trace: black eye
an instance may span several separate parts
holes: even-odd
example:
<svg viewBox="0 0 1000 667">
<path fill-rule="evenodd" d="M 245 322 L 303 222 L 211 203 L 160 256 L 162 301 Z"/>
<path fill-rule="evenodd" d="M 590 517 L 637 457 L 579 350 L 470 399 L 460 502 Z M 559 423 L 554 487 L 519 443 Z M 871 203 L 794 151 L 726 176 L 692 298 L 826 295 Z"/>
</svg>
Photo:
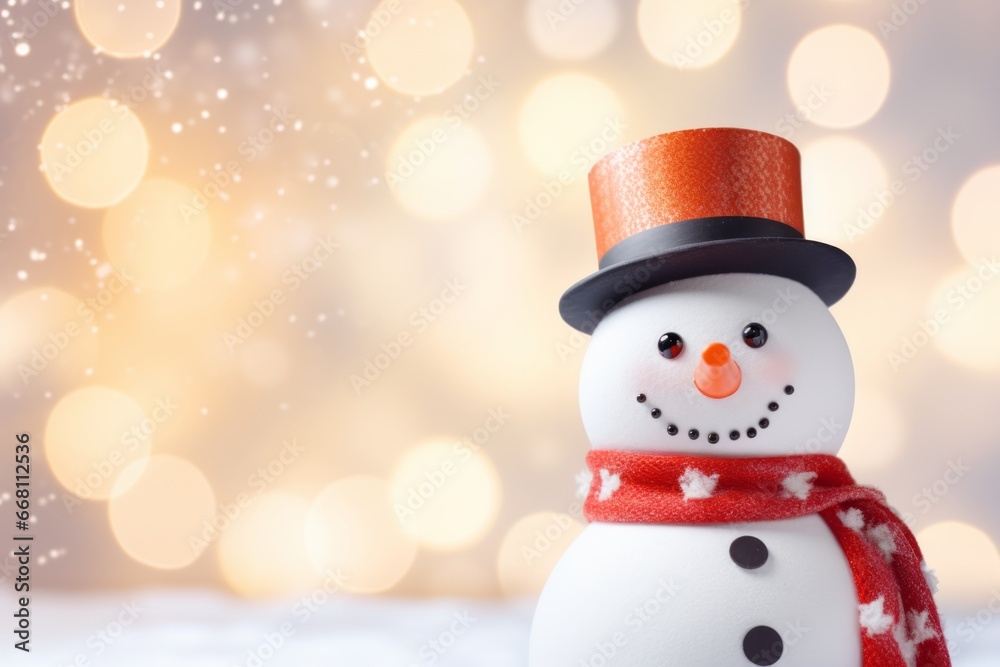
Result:
<svg viewBox="0 0 1000 667">
<path fill-rule="evenodd" d="M 672 359 L 678 356 L 681 352 L 683 348 L 683 341 L 679 335 L 673 332 L 669 332 L 660 337 L 658 344 L 659 351 L 662 356 L 668 359 Z"/>
<path fill-rule="evenodd" d="M 743 329 L 743 338 L 745 343 L 752 348 L 760 348 L 767 342 L 768 334 L 765 328 L 761 325 L 757 323 L 750 323 Z"/>
</svg>

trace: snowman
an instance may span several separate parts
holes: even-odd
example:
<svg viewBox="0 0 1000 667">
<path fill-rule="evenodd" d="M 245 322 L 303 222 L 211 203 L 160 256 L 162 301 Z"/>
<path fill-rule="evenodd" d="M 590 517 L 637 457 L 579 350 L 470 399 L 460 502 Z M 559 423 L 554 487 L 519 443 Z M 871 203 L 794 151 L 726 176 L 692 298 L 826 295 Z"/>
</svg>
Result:
<svg viewBox="0 0 1000 667">
<path fill-rule="evenodd" d="M 569 289 L 560 302 L 561 315 L 572 327 L 592 335 L 582 366 L 579 396 L 584 427 L 592 447 L 580 485 L 589 524 L 553 570 L 537 605 L 530 645 L 530 667 L 732 667 L 775 664 L 785 667 L 945 667 L 950 663 L 932 593 L 935 582 L 910 531 L 876 489 L 857 485 L 836 453 L 844 442 L 854 405 L 854 373 L 846 341 L 828 308 L 848 291 L 856 274 L 851 258 L 835 247 L 803 238 L 799 152 L 785 139 L 756 131 L 715 128 L 668 133 L 627 145 L 602 159 L 589 175 L 600 270 Z"/>
</svg>

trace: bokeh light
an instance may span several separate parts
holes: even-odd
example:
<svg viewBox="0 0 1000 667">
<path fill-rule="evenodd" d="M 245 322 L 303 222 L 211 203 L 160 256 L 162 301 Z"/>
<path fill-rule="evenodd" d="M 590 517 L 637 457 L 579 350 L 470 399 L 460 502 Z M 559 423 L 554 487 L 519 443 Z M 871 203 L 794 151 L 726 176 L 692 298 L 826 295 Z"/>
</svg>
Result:
<svg viewBox="0 0 1000 667">
<path fill-rule="evenodd" d="M 156 51 L 168 41 L 179 23 L 182 2 L 179 0 L 93 0 L 74 0 L 73 5 L 78 26 L 88 41 L 101 51 L 120 58 L 140 57 Z"/>
<path fill-rule="evenodd" d="M 890 83 L 890 64 L 887 54 L 878 39 L 869 32 L 851 25 L 839 24 L 821 28 L 805 36 L 796 47 L 789 62 L 787 74 L 788 89 L 793 102 L 812 123 L 829 128 L 848 128 L 863 124 L 876 114 L 887 97 Z"/>
<path fill-rule="evenodd" d="M 175 569 L 182 568 L 194 562 L 233 520 L 217 510 L 213 489 L 201 470 L 186 460 L 170 455 L 155 455 L 146 462 L 133 463 L 121 473 L 121 479 L 133 482 L 129 488 L 115 485 L 108 509 L 110 524 L 115 537 L 122 549 L 134 560 L 154 568 Z M 145 469 L 140 471 L 136 468 L 143 465 Z"/>
<path fill-rule="evenodd" d="M 898 460 L 902 454 L 906 440 L 906 421 L 900 408 L 892 398 L 884 392 L 860 385 L 856 391 L 854 412 L 840 456 L 854 473 L 869 473 L 884 470 Z"/>
<path fill-rule="evenodd" d="M 604 83 L 588 75 L 570 72 L 555 75 L 542 81 L 532 89 L 520 110 L 518 128 L 521 147 L 533 165 L 545 174 L 557 176 L 564 172 L 567 176 L 566 180 L 579 178 L 589 170 L 590 166 L 612 148 L 621 143 L 623 128 L 623 110 L 616 94 Z"/>
<path fill-rule="evenodd" d="M 479 203 L 488 188 L 492 171 L 492 161 L 488 146 L 479 133 L 466 123 L 457 125 L 444 118 L 429 118 L 413 123 L 402 132 L 388 152 L 386 168 L 387 178 L 393 198 L 405 211 L 419 218 L 430 220 L 450 220 L 469 212 Z"/>
<path fill-rule="evenodd" d="M 851 244 L 859 241 L 886 221 L 891 195 L 889 178 L 882 160 L 870 146 L 861 140 L 851 137 L 833 136 L 807 144 L 802 150 L 803 203 L 807 237 L 847 248 Z"/>
<path fill-rule="evenodd" d="M 375 4 L 375 0 L 301 0 L 300 4 L 311 16 L 327 20 L 332 23 L 346 25 L 349 20 L 352 28 L 358 28 L 360 33 L 362 26 L 354 24 L 362 24 L 369 18 L 369 14 Z"/>
<path fill-rule="evenodd" d="M 1000 372 L 1000 347 L 996 343 L 996 333 L 1000 328 L 1000 267 L 994 257 L 970 267 L 963 267 L 947 276 L 936 286 L 925 309 L 921 325 L 910 334 L 909 339 L 915 351 L 924 348 L 931 339 L 937 350 L 950 360 L 973 371 Z"/>
<path fill-rule="evenodd" d="M 1000 254 L 1000 177 L 1000 165 L 993 165 L 976 172 L 965 181 L 956 197 L 952 208 L 951 227 L 958 248 L 967 261 L 974 264 L 994 255 Z"/>
<path fill-rule="evenodd" d="M 106 386 L 90 386 L 70 392 L 58 402 L 48 417 L 45 433 L 45 455 L 49 466 L 59 483 L 72 494 L 82 499 L 103 499 L 126 492 L 149 460 L 155 425 L 138 402 L 122 392 Z"/>
<path fill-rule="evenodd" d="M 604 51 L 613 41 L 618 31 L 620 22 L 618 5 L 612 0 L 587 0 L 583 2 L 568 2 L 564 0 L 531 0 L 526 4 L 525 19 L 529 35 L 540 52 L 549 57 L 562 60 L 581 60 L 590 58 Z"/>
<path fill-rule="evenodd" d="M 435 371 L 450 374 L 443 381 L 467 388 L 467 393 L 487 402 L 498 393 L 514 396 L 520 401 L 544 401 L 566 388 L 573 394 L 572 386 L 560 385 L 560 369 L 565 368 L 553 346 L 552 340 L 564 340 L 567 335 L 564 324 L 556 317 L 548 317 L 552 312 L 552 294 L 565 286 L 553 280 L 551 288 L 543 285 L 547 278 L 545 272 L 529 268 L 542 259 L 537 256 L 539 247 L 524 241 L 528 236 L 510 232 L 510 220 L 494 213 L 477 217 L 480 226 L 461 225 L 450 234 L 450 241 L 455 249 L 454 270 L 474 289 L 474 298 L 466 299 L 464 294 L 454 305 L 456 317 L 439 317 L 431 336 L 420 342 L 434 358 L 450 359 L 452 363 Z M 545 223 L 568 233 L 575 217 L 556 223 L 554 219 Z M 581 182 L 573 188 L 586 201 L 586 187 Z M 560 204 L 578 198 L 567 191 L 559 199 Z M 523 326 L 524 318 L 538 318 L 538 324 L 530 327 Z M 476 378 L 489 378 L 489 383 L 481 384 Z M 511 271 L 511 266 L 520 266 L 521 270 Z M 525 382 L 524 377 L 532 377 L 532 382 Z M 579 217 L 589 215 L 586 209 Z"/>
<path fill-rule="evenodd" d="M 501 488 L 499 476 L 493 463 L 484 451 L 472 449 L 476 444 L 445 440 L 437 440 L 422 444 L 409 451 L 398 463 L 391 479 L 393 501 L 405 531 L 429 548 L 442 551 L 452 551 L 473 545 L 482 539 L 493 526 L 500 508 Z"/>
<path fill-rule="evenodd" d="M 98 350 L 98 339 L 93 330 L 94 310 L 72 295 L 53 287 L 37 287 L 17 294 L 0 305 L 0 384 L 11 391 L 19 391 L 40 381 L 45 387 L 56 381 L 82 380 L 86 371 L 96 363 Z"/>
<path fill-rule="evenodd" d="M 710 66 L 720 60 L 731 48 L 739 35 L 742 19 L 741 4 L 732 0 L 641 0 L 638 9 L 638 26 L 640 37 L 647 51 L 659 62 L 680 69 L 698 69 Z"/>
<path fill-rule="evenodd" d="M 220 536 L 217 552 L 219 566 L 225 580 L 233 590 L 247 597 L 271 597 L 291 594 L 308 589 L 321 578 L 312 566 L 307 554 L 305 540 L 305 524 L 310 505 L 306 499 L 294 495 L 277 492 L 269 492 L 255 497 L 242 510 L 239 516 Z M 281 535 L 281 539 L 261 539 L 261 535 Z"/>
<path fill-rule="evenodd" d="M 583 529 L 582 525 L 569 515 L 555 512 L 539 512 L 523 517 L 509 529 L 502 542 L 497 557 L 497 570 L 501 588 L 506 595 L 512 597 L 538 595 L 561 556 Z"/>
<path fill-rule="evenodd" d="M 945 521 L 929 526 L 918 533 L 917 538 L 928 566 L 934 570 L 939 581 L 939 592 L 936 598 L 938 603 L 950 609 L 969 607 L 977 609 L 986 605 L 1000 583 L 1000 556 L 994 543 L 982 530 L 969 524 L 956 521 Z"/>
<path fill-rule="evenodd" d="M 261 338 L 251 340 L 244 344 L 240 353 L 240 367 L 244 377 L 256 386 L 265 387 L 280 383 L 287 376 L 290 362 L 288 354 L 284 345 L 274 340 Z"/>
<path fill-rule="evenodd" d="M 166 179 L 151 179 L 141 183 L 130 196 L 106 211 L 102 229 L 104 246 L 113 265 L 133 277 L 137 286 L 156 289 L 167 289 L 183 284 L 195 276 L 208 256 L 212 235 L 211 223 L 205 209 L 205 200 L 188 187 Z"/>
<path fill-rule="evenodd" d="M 413 565 L 417 551 L 417 541 L 404 531 L 394 511 L 388 484 L 377 478 L 362 475 L 343 479 L 326 486 L 314 500 L 307 517 L 306 532 L 308 553 L 312 564 L 322 572 L 340 572 L 345 578 L 344 589 L 357 593 L 375 593 L 390 589 L 403 578 Z"/>
<path fill-rule="evenodd" d="M 472 26 L 462 6 L 454 0 L 422 0 L 418 2 L 400 2 L 396 0 L 383 0 L 374 9 L 365 29 L 365 38 L 369 61 L 380 79 L 393 89 L 406 94 L 417 96 L 437 94 L 454 84 L 466 72 L 473 53 L 474 39 Z"/>
<path fill-rule="evenodd" d="M 107 207 L 124 199 L 139 183 L 145 173 L 149 149 L 146 133 L 139 119 L 126 105 L 115 103 L 108 99 L 95 97 L 82 100 L 69 105 L 55 115 L 43 133 L 39 147 L 41 163 L 46 179 L 56 194 L 68 202 L 85 207 Z"/>
</svg>

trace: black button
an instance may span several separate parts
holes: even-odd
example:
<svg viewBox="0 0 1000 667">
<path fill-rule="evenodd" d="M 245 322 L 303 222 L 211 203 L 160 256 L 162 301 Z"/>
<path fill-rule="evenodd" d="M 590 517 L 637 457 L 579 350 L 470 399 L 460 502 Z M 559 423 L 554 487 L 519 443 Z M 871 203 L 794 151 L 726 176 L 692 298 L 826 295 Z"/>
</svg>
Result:
<svg viewBox="0 0 1000 667">
<path fill-rule="evenodd" d="M 744 637 L 743 646 L 744 653 L 750 662 L 756 665 L 773 665 L 777 663 L 783 654 L 783 642 L 780 636 L 773 628 L 766 626 L 757 626 L 749 631 Z"/>
<path fill-rule="evenodd" d="M 751 536 L 741 536 L 732 542 L 729 550 L 731 558 L 739 567 L 750 570 L 757 569 L 763 566 L 766 562 L 768 558 L 768 550 L 764 542 L 758 538 Z"/>
</svg>

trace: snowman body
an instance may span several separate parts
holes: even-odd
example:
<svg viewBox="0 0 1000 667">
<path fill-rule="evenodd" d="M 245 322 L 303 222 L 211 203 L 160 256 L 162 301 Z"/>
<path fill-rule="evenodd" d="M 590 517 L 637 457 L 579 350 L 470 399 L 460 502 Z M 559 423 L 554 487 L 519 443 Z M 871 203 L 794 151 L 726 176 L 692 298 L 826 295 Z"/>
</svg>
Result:
<svg viewBox="0 0 1000 667">
<path fill-rule="evenodd" d="M 823 519 L 817 515 L 741 524 L 674 525 L 592 523 L 563 555 L 541 595 L 531 632 L 530 667 L 650 667 L 657 666 L 712 667 L 754 665 L 857 667 L 861 664 L 858 599 L 847 559 Z M 854 374 L 846 341 L 824 302 L 800 282 L 764 274 L 722 274 L 683 279 L 645 290 L 617 304 L 595 328 L 581 370 L 580 401 L 584 425 L 593 448 L 720 457 L 755 457 L 837 453 L 845 437 L 854 402 Z"/>
<path fill-rule="evenodd" d="M 534 623 L 530 667 L 666 666 L 711 667 L 778 664 L 782 667 L 858 667 L 861 655 L 857 599 L 850 570 L 833 535 L 820 517 L 812 515 L 788 520 L 747 524 L 657 526 L 601 523 L 590 524 L 567 551 L 552 574 L 539 603 Z M 749 536 L 759 539 L 767 548 L 767 561 L 753 570 L 740 566 L 729 556 L 733 541 Z M 761 637 L 748 656 L 744 649 L 746 634 L 756 628 Z"/>
</svg>

